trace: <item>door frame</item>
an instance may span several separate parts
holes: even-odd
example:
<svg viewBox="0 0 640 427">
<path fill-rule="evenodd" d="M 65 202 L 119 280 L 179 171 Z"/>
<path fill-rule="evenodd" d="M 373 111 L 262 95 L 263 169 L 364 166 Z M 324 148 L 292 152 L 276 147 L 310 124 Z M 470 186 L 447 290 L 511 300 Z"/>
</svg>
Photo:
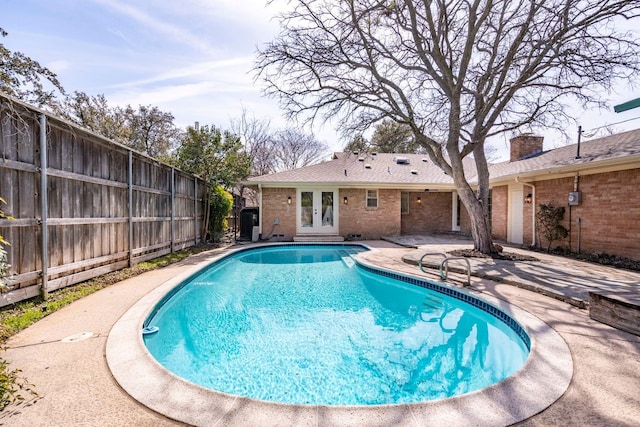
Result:
<svg viewBox="0 0 640 427">
<path fill-rule="evenodd" d="M 338 202 L 339 188 L 314 187 L 312 188 L 296 188 L 296 235 L 337 235 L 339 231 L 339 225 L 338 221 L 339 217 L 339 204 Z M 309 228 L 301 226 L 302 208 L 302 200 L 301 193 L 303 192 L 312 192 L 314 199 L 314 209 L 319 209 L 314 215 L 314 226 Z M 322 193 L 325 192 L 333 192 L 333 226 L 330 227 L 321 225 L 322 217 L 321 211 Z M 316 207 L 316 203 L 320 203 L 320 207 Z M 315 224 L 317 220 L 320 225 Z"/>
</svg>

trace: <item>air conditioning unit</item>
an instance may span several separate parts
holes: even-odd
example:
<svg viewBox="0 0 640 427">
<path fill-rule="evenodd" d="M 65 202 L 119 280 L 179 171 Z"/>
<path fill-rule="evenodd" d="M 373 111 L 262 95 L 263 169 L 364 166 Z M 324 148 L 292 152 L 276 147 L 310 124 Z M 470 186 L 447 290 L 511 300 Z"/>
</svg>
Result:
<svg viewBox="0 0 640 427">
<path fill-rule="evenodd" d="M 576 206 L 580 205 L 582 200 L 581 193 L 582 192 L 576 191 L 574 192 L 570 192 L 568 198 L 568 205 L 571 206 Z"/>
</svg>

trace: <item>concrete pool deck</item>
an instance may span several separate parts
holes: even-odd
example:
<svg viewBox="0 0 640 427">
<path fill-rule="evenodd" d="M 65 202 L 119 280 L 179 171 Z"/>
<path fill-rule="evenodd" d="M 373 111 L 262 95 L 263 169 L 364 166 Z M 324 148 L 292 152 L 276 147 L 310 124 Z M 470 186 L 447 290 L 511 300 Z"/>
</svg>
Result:
<svg viewBox="0 0 640 427">
<path fill-rule="evenodd" d="M 146 408 L 130 397 L 115 381 L 105 359 L 107 337 L 113 326 L 134 304 L 165 282 L 221 251 L 216 250 L 194 256 L 180 263 L 126 280 L 87 297 L 47 317 L 11 339 L 5 357 L 33 383 L 41 396 L 35 404 L 9 408 L 0 414 L 0 424 L 19 426 L 124 425 L 131 426 L 182 425 Z M 508 301 L 536 316 L 559 333 L 569 347 L 573 361 L 573 376 L 566 392 L 546 410 L 519 423 L 526 426 L 557 425 L 632 425 L 640 423 L 640 338 L 591 320 L 587 312 L 565 302 L 507 284 L 486 279 L 472 278 L 472 289 L 490 297 Z M 584 280 L 584 274 L 575 276 L 576 272 L 598 270 L 611 281 L 620 283 L 629 292 L 640 290 L 640 274 L 582 263 L 577 271 L 565 267 L 567 260 L 555 257 L 545 258 L 543 262 L 549 272 L 540 281 L 567 285 Z M 445 243 L 437 241 L 419 245 L 419 249 L 404 248 L 387 242 L 377 241 L 365 243 L 378 249 L 367 261 L 385 268 L 437 280 L 437 274 L 422 274 L 417 267 L 402 260 L 417 251 L 429 252 L 444 249 Z M 364 420 L 346 417 L 339 419 L 285 421 L 265 420 L 267 425 L 333 425 L 337 424 L 370 425 Z M 494 407 L 473 408 L 475 415 L 492 425 Z M 237 425 L 256 425 L 257 418 L 251 416 L 244 419 L 235 418 Z M 515 277 L 531 270 L 525 264 L 507 272 Z M 81 335 L 67 343 L 60 340 L 84 332 L 91 332 L 93 336 Z M 227 425 L 224 419 L 212 420 L 208 425 Z M 404 420 L 406 425 L 419 425 L 410 417 Z"/>
</svg>

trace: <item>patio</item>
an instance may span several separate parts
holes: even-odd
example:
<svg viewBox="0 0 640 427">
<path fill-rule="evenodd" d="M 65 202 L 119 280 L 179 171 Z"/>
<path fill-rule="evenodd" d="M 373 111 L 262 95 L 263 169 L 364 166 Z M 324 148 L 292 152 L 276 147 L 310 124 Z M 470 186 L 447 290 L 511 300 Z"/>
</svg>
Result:
<svg viewBox="0 0 640 427">
<path fill-rule="evenodd" d="M 139 299 L 169 279 L 190 269 L 198 263 L 225 250 L 216 250 L 196 255 L 180 263 L 146 273 L 95 293 L 51 315 L 9 340 L 6 356 L 34 384 L 41 397 L 34 405 L 22 405 L 13 412 L 10 407 L 0 415 L 0 423 L 17 426 L 122 425 L 181 425 L 143 407 L 122 390 L 114 380 L 105 360 L 105 349 L 107 336 L 115 322 Z M 640 422 L 640 396 L 636 393 L 640 386 L 640 337 L 620 331 L 590 319 L 587 311 L 559 299 L 542 295 L 541 290 L 553 286 L 553 292 L 572 298 L 580 298 L 584 287 L 614 287 L 637 293 L 640 289 L 640 274 L 544 255 L 544 270 L 537 264 L 519 263 L 511 268 L 489 268 L 484 278 L 472 277 L 472 288 L 487 295 L 506 300 L 528 311 L 555 329 L 568 344 L 573 358 L 574 374 L 567 392 L 549 408 L 519 424 L 528 426 L 567 425 L 631 425 Z M 451 242 L 433 240 L 420 242 L 418 249 L 403 247 L 387 241 L 369 241 L 364 243 L 378 250 L 367 255 L 367 261 L 385 268 L 427 277 L 437 281 L 437 272 L 424 274 L 415 266 L 405 262 L 424 252 L 443 252 Z M 93 336 L 70 342 L 61 342 L 63 338 L 89 331 Z M 294 425 L 293 420 L 278 422 L 274 420 L 273 425 Z M 210 425 L 228 425 L 224 420 L 211 420 Z M 519 281 L 534 291 L 516 286 Z M 503 282 L 486 279 L 493 276 Z M 247 418 L 242 425 L 252 425 Z M 462 241 L 453 244 L 469 244 Z"/>
</svg>

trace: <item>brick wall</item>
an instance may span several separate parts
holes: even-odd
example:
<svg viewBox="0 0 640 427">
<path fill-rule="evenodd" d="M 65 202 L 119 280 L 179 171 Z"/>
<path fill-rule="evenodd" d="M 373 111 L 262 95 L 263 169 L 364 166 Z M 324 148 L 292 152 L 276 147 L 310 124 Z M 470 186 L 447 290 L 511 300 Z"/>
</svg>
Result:
<svg viewBox="0 0 640 427">
<path fill-rule="evenodd" d="M 284 238 L 292 238 L 296 233 L 296 188 L 263 188 L 261 212 L 262 216 L 262 238 L 267 238 L 274 234 L 285 234 Z M 288 205 L 288 197 L 291 197 L 292 203 Z M 279 225 L 273 224 L 278 217 Z"/>
<path fill-rule="evenodd" d="M 579 180 L 579 189 L 582 193 L 582 205 L 571 207 L 571 225 L 569 221 L 568 193 L 574 190 L 574 177 L 535 182 L 537 198 L 536 205 L 552 202 L 556 206 L 564 206 L 566 210 L 563 225 L 571 230 L 571 236 L 560 243 L 554 242 L 553 246 L 566 246 L 577 252 L 578 244 L 578 234 L 577 219 L 581 218 L 580 252 L 605 253 L 640 260 L 640 197 L 636 191 L 640 186 L 640 169 L 581 176 Z M 525 228 L 525 242 L 531 241 L 531 231 Z M 541 242 L 545 248 L 547 242 Z M 530 217 L 525 213 L 525 220 Z"/>
<path fill-rule="evenodd" d="M 451 231 L 452 227 L 451 221 L 452 215 L 452 192 L 409 192 L 409 213 L 401 215 L 401 235 L 408 235 L 434 233 Z M 421 197 L 421 203 L 417 203 L 417 197 Z"/>
<path fill-rule="evenodd" d="M 363 239 L 378 239 L 383 236 L 395 236 L 400 235 L 401 229 L 400 215 L 401 207 L 401 198 L 399 190 L 379 190 L 378 195 L 379 199 L 378 204 L 378 208 L 366 208 L 366 190 L 362 189 L 339 189 L 339 200 L 341 203 L 346 196 L 348 199 L 348 205 L 340 205 L 339 234 L 345 238 L 350 234 L 360 234 Z"/>
<path fill-rule="evenodd" d="M 504 240 L 506 241 L 507 237 L 508 205 L 508 186 L 503 186 L 492 187 L 492 235 L 495 239 Z"/>
</svg>

